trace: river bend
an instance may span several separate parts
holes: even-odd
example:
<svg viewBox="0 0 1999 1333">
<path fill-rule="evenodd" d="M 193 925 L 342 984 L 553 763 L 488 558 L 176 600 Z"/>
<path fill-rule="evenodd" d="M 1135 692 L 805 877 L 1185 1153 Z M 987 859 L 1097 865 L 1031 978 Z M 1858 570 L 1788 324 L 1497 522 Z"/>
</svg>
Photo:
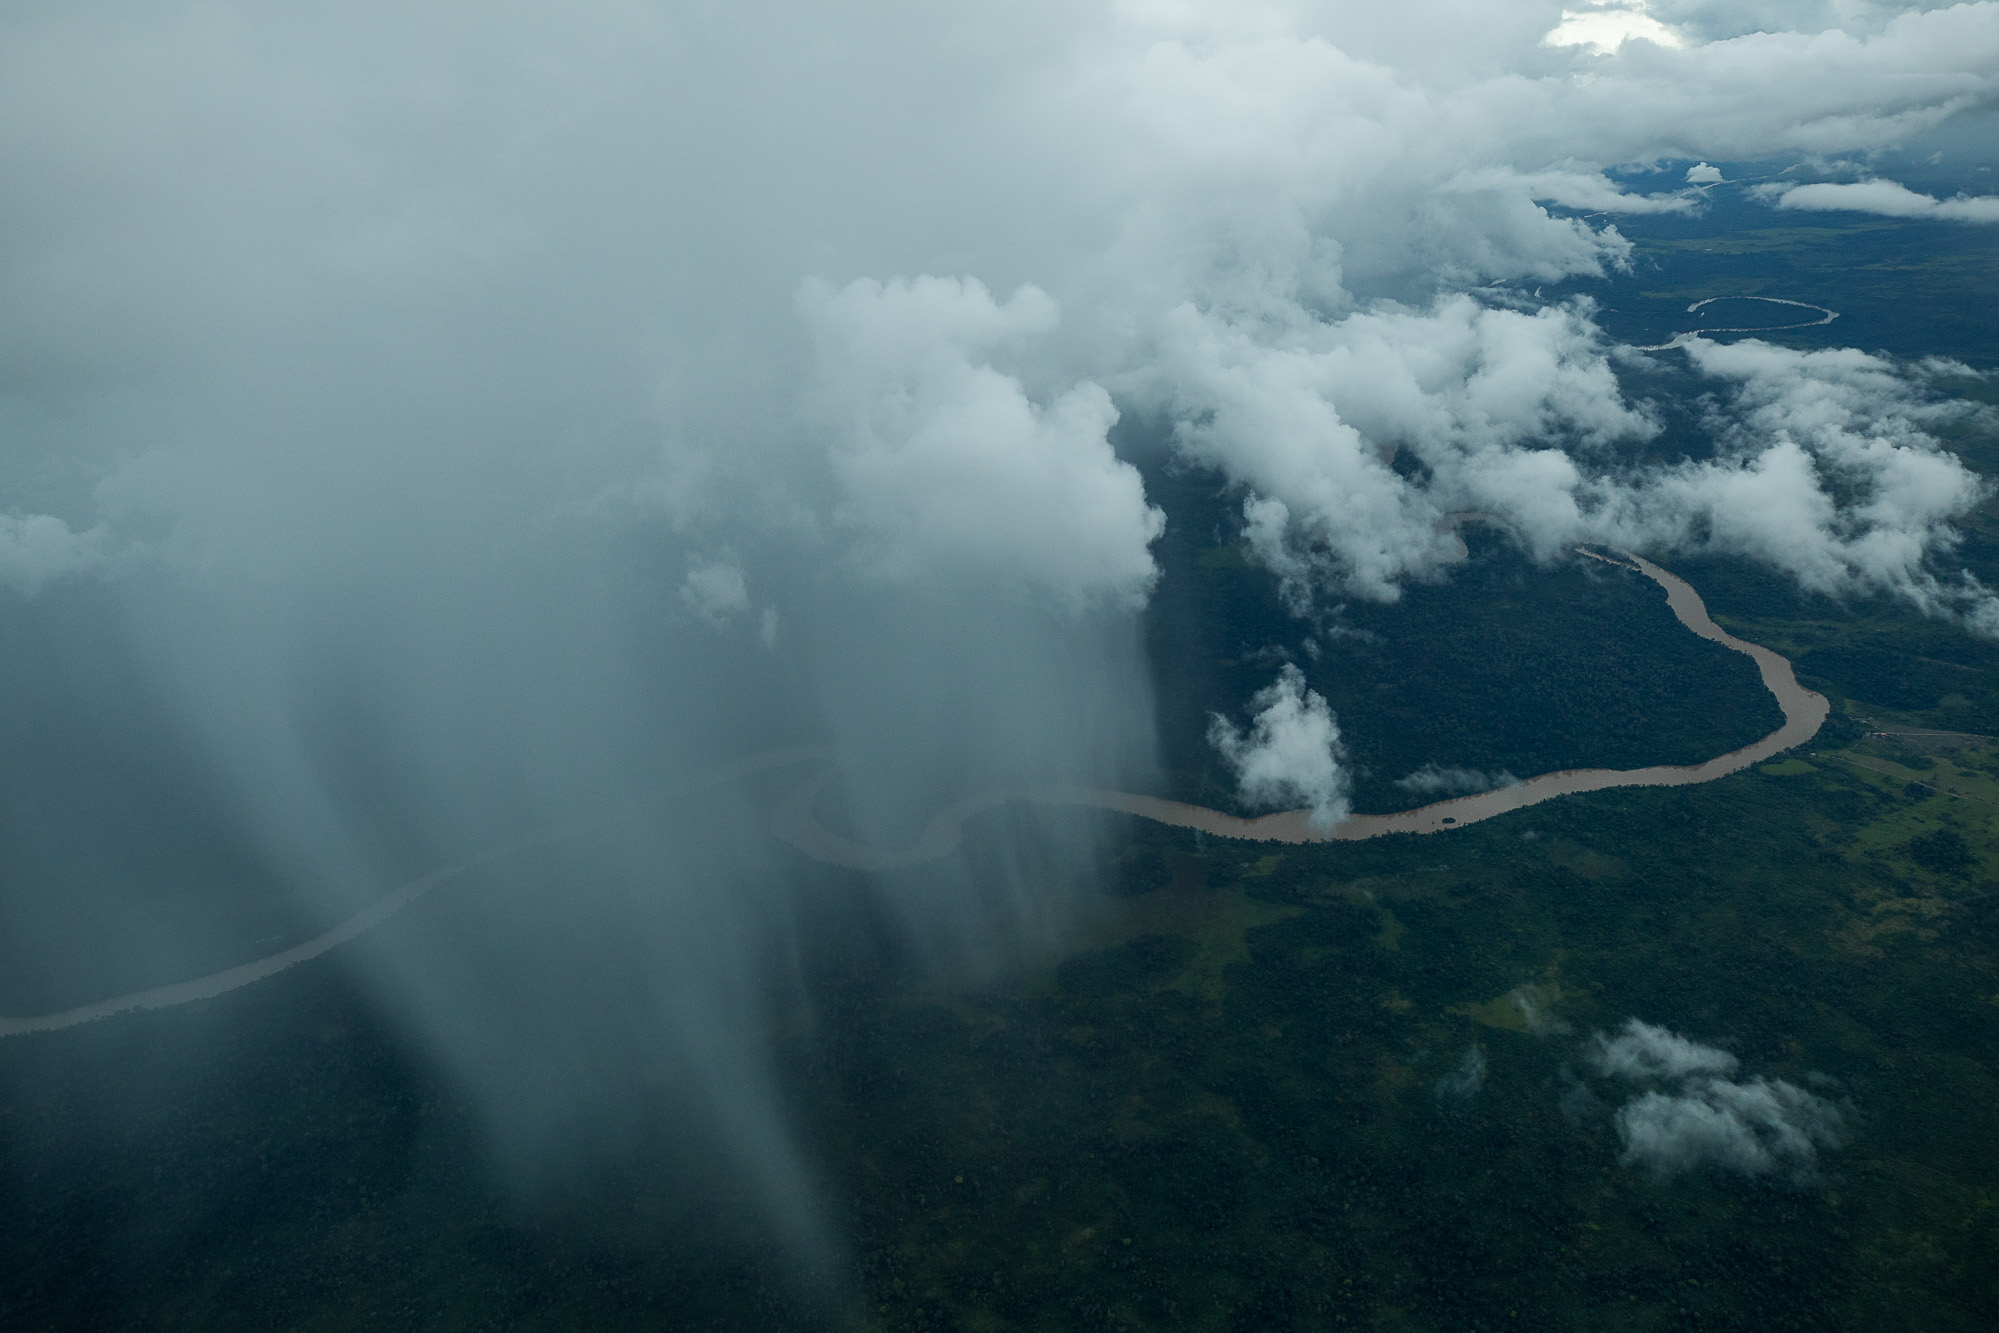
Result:
<svg viewBox="0 0 1999 1333">
<path fill-rule="evenodd" d="M 1785 715 L 1782 727 L 1750 745 L 1692 766 L 1656 766 L 1629 770 L 1579 769 L 1548 773 L 1495 789 L 1387 815 L 1351 815 L 1328 832 L 1313 827 L 1306 809 L 1249 818 L 1149 795 L 1072 786 L 1040 786 L 990 791 L 965 798 L 939 812 L 911 844 L 893 850 L 866 845 L 827 828 L 817 814 L 818 799 L 832 772 L 830 750 L 808 747 L 762 753 L 601 816 L 547 830 L 421 875 L 346 921 L 303 943 L 221 972 L 34 1017 L 0 1019 L 0 1037 L 59 1030 L 137 1010 L 160 1009 L 216 998 L 326 953 L 381 924 L 445 883 L 519 852 L 641 816 L 648 804 L 761 772 L 810 763 L 817 769 L 781 799 L 770 821 L 772 833 L 812 858 L 838 866 L 875 872 L 946 857 L 959 846 L 967 818 L 1012 803 L 1107 809 L 1225 838 L 1292 844 L 1367 839 L 1394 833 L 1441 833 L 1566 795 L 1624 787 L 1679 786 L 1710 782 L 1810 740 L 1829 714 L 1827 699 L 1799 685 L 1789 661 L 1772 650 L 1732 637 L 1713 622 L 1696 590 L 1678 577 L 1638 556 L 1621 553 L 1616 558 L 1578 547 L 1579 554 L 1640 572 L 1664 588 L 1671 611 L 1692 633 L 1750 657 Z"/>
</svg>

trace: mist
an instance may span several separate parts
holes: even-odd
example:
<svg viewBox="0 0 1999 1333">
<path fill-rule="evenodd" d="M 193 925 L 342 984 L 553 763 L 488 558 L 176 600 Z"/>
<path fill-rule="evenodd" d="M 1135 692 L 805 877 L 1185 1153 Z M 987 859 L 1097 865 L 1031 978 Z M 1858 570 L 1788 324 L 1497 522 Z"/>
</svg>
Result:
<svg viewBox="0 0 1999 1333">
<path fill-rule="evenodd" d="M 1533 304 L 1535 285 L 1615 270 L 1630 257 L 1616 213 L 1698 208 L 1686 162 L 1911 152 L 1995 99 L 1999 6 L 1761 5 L 1755 32 L 1712 5 L 1651 6 L 1679 43 L 1551 44 L 1560 6 L 1433 4 L 1398 14 L 1339 5 L 678 6 L 346 6 L 320 15 L 235 5 L 17 5 L 0 28 L 0 616 L 5 618 L 7 1009 L 26 1015 L 205 973 L 254 957 L 258 941 L 174 904 L 216 888 L 291 944 L 439 865 L 570 824 L 429 916 L 357 940 L 337 964 L 479 1107 L 497 1171 L 528 1190 L 629 1137 L 652 1099 L 724 1153 L 788 1248 L 822 1262 L 840 1240 L 772 1073 L 767 1040 L 817 881 L 766 829 L 785 771 L 708 783 L 725 766 L 784 747 L 822 746 L 836 772 L 825 808 L 862 840 L 894 847 L 957 796 L 1028 781 L 1154 791 L 1160 779 L 1141 627 L 1165 516 L 1109 441 L 1122 416 L 1165 422 L 1177 459 L 1217 470 L 1240 494 L 1251 548 L 1302 614 L 1332 596 L 1386 599 L 1462 558 L 1438 520 L 1465 509 L 1497 514 L 1539 556 L 1584 539 L 1762 559 L 1819 592 L 1884 592 L 1997 633 L 1993 599 L 1940 564 L 1984 484 L 1941 446 L 1931 372 L 1877 355 L 1704 344 L 1644 353 L 1611 346 L 1587 301 Z M 990 969 L 1058 939 L 1090 891 L 1103 849 L 1088 823 L 1021 817 L 976 868 L 961 860 L 866 886 L 913 954 L 941 976 Z M 1632 461 L 1658 427 L 1615 372 L 1637 355 L 1683 357 L 1723 404 L 1716 460 L 1672 469 Z M 1291 695 L 1324 744 L 1245 793 L 1340 808 L 1335 722 Z M 1645 192 L 1605 175 L 1617 165 L 1660 169 Z M 1733 520 L 1776 511 L 1783 533 Z"/>
</svg>

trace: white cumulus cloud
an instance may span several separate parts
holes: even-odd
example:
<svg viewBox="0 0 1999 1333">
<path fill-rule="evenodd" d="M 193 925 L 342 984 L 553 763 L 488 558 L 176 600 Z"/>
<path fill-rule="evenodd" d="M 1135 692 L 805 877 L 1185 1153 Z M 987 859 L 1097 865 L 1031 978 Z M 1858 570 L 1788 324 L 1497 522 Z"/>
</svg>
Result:
<svg viewBox="0 0 1999 1333">
<path fill-rule="evenodd" d="M 1683 1078 L 1694 1075 L 1726 1076 L 1733 1073 L 1740 1063 L 1735 1056 L 1719 1049 L 1696 1043 L 1665 1028 L 1632 1017 L 1614 1039 L 1597 1033 L 1590 1052 L 1590 1061 L 1598 1073 L 1638 1081 Z"/>
<path fill-rule="evenodd" d="M 1741 1082 L 1713 1079 L 1692 1080 L 1678 1092 L 1647 1091 L 1618 1110 L 1614 1119 L 1624 1146 L 1622 1160 L 1667 1177 L 1708 1166 L 1752 1176 L 1779 1174 L 1799 1184 L 1816 1179 L 1819 1149 L 1839 1147 L 1844 1138 L 1845 1116 L 1835 1105 L 1788 1082 L 1759 1077 Z"/>
<path fill-rule="evenodd" d="M 1888 592 L 1937 614 L 1960 612 L 1975 623 L 1990 611 L 1990 598 L 1973 583 L 1937 576 L 1929 562 L 1956 545 L 1955 523 L 1984 498 L 1988 484 L 1939 442 L 1934 429 L 1970 411 L 1965 405 L 1934 401 L 1925 391 L 1924 372 L 1854 350 L 1796 351 L 1749 339 L 1729 345 L 1694 338 L 1683 349 L 1696 368 L 1728 388 L 1732 401 L 1719 430 L 1722 448 L 1715 459 L 1647 476 L 1607 507 L 1603 531 L 1669 548 L 1702 546 L 1758 559 L 1784 570 L 1806 589 L 1833 594 Z"/>
<path fill-rule="evenodd" d="M 1778 208 L 1815 211 L 1852 211 L 1907 218 L 1925 218 L 1977 224 L 1999 224 L 1999 196 L 1960 196 L 1941 200 L 1912 190 L 1886 178 L 1852 182 L 1822 182 L 1794 186 L 1776 191 L 1771 196 Z"/>
<path fill-rule="evenodd" d="M 1163 528 L 1164 514 L 1147 504 L 1137 469 L 1117 458 L 1105 435 L 1119 416 L 1106 390 L 1087 380 L 1059 389 L 1045 403 L 1032 400 L 1021 379 L 992 364 L 1009 348 L 1053 332 L 1060 321 L 1055 301 L 1028 285 L 1000 303 L 977 280 L 923 277 L 884 283 L 863 279 L 837 290 L 815 281 L 802 290 L 799 304 L 820 345 L 832 431 L 832 468 L 840 487 L 839 520 L 859 535 L 864 562 L 890 580 L 987 576 L 1040 592 L 1068 607 L 1142 605 L 1158 573 L 1148 548 Z"/>
<path fill-rule="evenodd" d="M 1240 798 L 1250 808 L 1311 808 L 1310 822 L 1324 831 L 1336 826 L 1348 815 L 1348 778 L 1342 764 L 1343 753 L 1337 723 L 1324 697 L 1306 687 L 1302 671 L 1287 662 L 1275 681 L 1252 698 L 1253 720 L 1246 734 L 1220 715 L 1213 715 L 1208 738 L 1236 773 Z"/>
<path fill-rule="evenodd" d="M 1276 341 L 1241 323 L 1183 310 L 1172 326 L 1173 396 L 1183 417 L 1181 447 L 1238 479 L 1253 496 L 1249 526 L 1253 550 L 1282 574 L 1384 600 L 1396 598 L 1403 580 L 1433 576 L 1461 557 L 1458 539 L 1439 524 L 1448 513 L 1495 512 L 1517 522 L 1539 550 L 1549 553 L 1581 529 L 1583 467 L 1563 443 L 1583 452 L 1655 430 L 1648 417 L 1624 401 L 1585 308 L 1566 305 L 1529 313 L 1490 308 L 1460 295 L 1423 310 L 1384 309 L 1305 326 Z M 1429 479 L 1411 481 L 1391 465 L 1402 449 L 1422 462 Z"/>
<path fill-rule="evenodd" d="M 1835 1103 L 1778 1078 L 1734 1079 L 1740 1061 L 1729 1053 L 1632 1018 L 1614 1038 L 1597 1034 L 1586 1057 L 1597 1073 L 1648 1087 L 1615 1111 L 1624 1164 L 1645 1167 L 1664 1179 L 1705 1167 L 1751 1176 L 1780 1176 L 1798 1185 L 1817 1181 L 1819 1151 L 1840 1147 L 1845 1139 L 1849 1114 Z"/>
<path fill-rule="evenodd" d="M 1544 39 L 1552 46 L 1576 46 L 1600 54 L 1612 54 L 1629 41 L 1642 40 L 1662 47 L 1677 48 L 1685 45 L 1679 35 L 1648 13 L 1643 0 L 1633 3 L 1604 5 L 1582 10 L 1564 10 L 1559 24 Z"/>
</svg>

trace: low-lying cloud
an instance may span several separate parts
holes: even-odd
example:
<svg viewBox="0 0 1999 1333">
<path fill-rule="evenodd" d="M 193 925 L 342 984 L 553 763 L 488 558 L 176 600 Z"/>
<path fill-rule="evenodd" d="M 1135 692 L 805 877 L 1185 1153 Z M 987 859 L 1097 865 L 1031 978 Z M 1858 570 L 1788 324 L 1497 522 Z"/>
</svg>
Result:
<svg viewBox="0 0 1999 1333">
<path fill-rule="evenodd" d="M 1598 1033 L 1585 1058 L 1597 1074 L 1645 1088 L 1617 1109 L 1613 1118 L 1622 1146 L 1621 1161 L 1668 1178 L 1706 1167 L 1747 1176 L 1774 1176 L 1802 1186 L 1819 1180 L 1819 1152 L 1838 1148 L 1845 1140 L 1850 1116 L 1840 1106 L 1783 1080 L 1764 1077 L 1734 1078 L 1740 1061 L 1729 1053 L 1633 1018 L 1612 1038 Z"/>
<path fill-rule="evenodd" d="M 1631 1018 L 1615 1039 L 1598 1033 L 1590 1050 L 1589 1061 L 1599 1074 L 1639 1082 L 1682 1079 L 1694 1076 L 1725 1076 L 1733 1073 L 1740 1063 L 1736 1057 L 1720 1049 L 1696 1043 L 1665 1028 Z"/>
<path fill-rule="evenodd" d="M 1252 809 L 1310 807 L 1310 822 L 1322 831 L 1334 828 L 1349 814 L 1349 785 L 1337 723 L 1325 698 L 1307 687 L 1301 670 L 1287 662 L 1276 680 L 1251 698 L 1254 717 L 1246 733 L 1218 713 L 1212 716 L 1209 739 L 1236 775 L 1240 800 Z"/>
<path fill-rule="evenodd" d="M 1515 784 L 1520 780 L 1508 770 L 1483 771 L 1460 767 L 1445 767 L 1432 762 L 1395 781 L 1393 785 L 1405 791 L 1424 796 L 1441 796 L 1476 793 Z"/>
<path fill-rule="evenodd" d="M 1530 985 L 1517 988 L 1509 994 L 1508 1000 L 1520 1013 L 1524 1030 L 1535 1036 L 1565 1035 L 1572 1030 L 1569 1023 L 1551 1011 L 1550 1006 L 1559 993 L 1553 988 L 1546 990 Z"/>
<path fill-rule="evenodd" d="M 1440 1103 L 1467 1102 L 1475 1098 L 1483 1088 L 1488 1070 L 1488 1061 L 1482 1047 L 1474 1043 L 1450 1071 L 1438 1079 L 1434 1087 L 1435 1096 Z"/>
<path fill-rule="evenodd" d="M 1958 196 L 1943 200 L 1911 190 L 1886 178 L 1861 181 L 1814 183 L 1781 188 L 1769 194 L 1777 208 L 1812 211 L 1853 211 L 1900 218 L 1924 218 L 1972 224 L 1999 224 L 1999 196 Z"/>
<path fill-rule="evenodd" d="M 1060 321 L 1057 303 L 1036 287 L 1024 286 L 1000 303 L 975 279 L 925 277 L 881 282 L 860 279 L 837 291 L 811 281 L 800 291 L 799 306 L 820 350 L 833 443 L 830 461 L 840 489 L 835 522 L 856 534 L 862 565 L 890 581 L 986 582 L 1045 596 L 1067 609 L 1143 606 L 1158 573 L 1149 548 L 1163 528 L 1164 514 L 1147 503 L 1138 471 L 1116 457 L 1106 435 L 1119 416 L 1106 390 L 1089 380 L 1056 388 L 1044 403 L 1031 399 L 1021 380 L 993 363 L 1007 349 L 1054 333 Z"/>
<path fill-rule="evenodd" d="M 1985 497 L 1987 484 L 1939 440 L 1938 430 L 1979 410 L 1935 395 L 1929 368 L 1848 349 L 1801 352 L 1752 339 L 1726 344 L 1692 336 L 1656 355 L 1683 358 L 1724 404 L 1710 422 L 1719 447 L 1712 458 L 1642 469 L 1630 465 L 1623 447 L 1649 441 L 1660 429 L 1641 405 L 1627 402 L 1611 370 L 1612 357 L 1580 304 L 1524 314 L 1454 298 L 1421 313 L 1357 314 L 1275 349 L 1213 327 L 1190 333 L 1176 394 L 1194 420 L 1181 428 L 1184 448 L 1235 477 L 1249 494 L 1242 511 L 1249 551 L 1278 576 L 1292 606 L 1302 610 L 1323 589 L 1392 601 L 1406 580 L 1437 577 L 1461 557 L 1449 516 L 1468 511 L 1497 515 L 1530 550 L 1543 558 L 1577 543 L 1603 542 L 1656 552 L 1712 552 L 1746 556 L 1782 570 L 1807 589 L 1834 595 L 1889 594 L 1988 634 L 1999 628 L 1999 603 L 1975 581 L 1936 568 L 1959 540 L 1955 524 Z M 1422 465 L 1414 476 L 1392 463 L 1404 451 Z"/>
<path fill-rule="evenodd" d="M 1837 1148 L 1844 1141 L 1845 1117 L 1834 1105 L 1785 1081 L 1758 1077 L 1740 1083 L 1718 1079 L 1692 1080 L 1676 1092 L 1648 1091 L 1619 1109 L 1614 1119 L 1625 1148 L 1621 1160 L 1630 1165 L 1642 1165 L 1664 1178 L 1709 1166 L 1748 1176 L 1777 1175 L 1801 1185 L 1817 1179 L 1819 1150 Z"/>
</svg>

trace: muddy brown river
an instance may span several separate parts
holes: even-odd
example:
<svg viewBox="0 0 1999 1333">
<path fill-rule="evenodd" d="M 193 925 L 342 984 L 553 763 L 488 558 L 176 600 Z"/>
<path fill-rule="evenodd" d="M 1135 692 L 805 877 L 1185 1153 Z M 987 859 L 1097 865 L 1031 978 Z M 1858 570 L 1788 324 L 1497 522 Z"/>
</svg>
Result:
<svg viewBox="0 0 1999 1333">
<path fill-rule="evenodd" d="M 1327 832 L 1313 827 L 1304 809 L 1251 818 L 1147 795 L 1080 787 L 1048 786 L 995 790 L 968 797 L 940 811 L 911 844 L 889 850 L 858 842 L 826 827 L 818 815 L 819 798 L 832 773 L 830 751 L 816 747 L 767 752 L 651 798 L 657 800 L 774 769 L 812 763 L 818 769 L 781 799 L 770 822 L 773 834 L 816 860 L 857 870 L 886 870 L 940 858 L 958 848 L 967 818 L 1009 804 L 1060 805 L 1116 811 L 1219 837 L 1281 843 L 1361 840 L 1393 833 L 1431 834 L 1444 832 L 1570 794 L 1625 787 L 1694 785 L 1726 776 L 1810 740 L 1830 711 L 1826 698 L 1799 685 L 1788 660 L 1769 649 L 1734 638 L 1713 622 L 1697 592 L 1683 580 L 1645 559 L 1622 552 L 1615 558 L 1578 548 L 1582 555 L 1638 571 L 1663 587 L 1673 614 L 1692 633 L 1750 657 L 1784 713 L 1784 725 L 1751 745 L 1690 766 L 1656 766 L 1629 770 L 1579 769 L 1546 773 L 1508 786 L 1386 815 L 1351 815 Z M 136 1010 L 164 1008 L 215 998 L 323 954 L 375 927 L 445 883 L 519 852 L 641 815 L 648 800 L 598 818 L 562 826 L 429 872 L 411 881 L 350 919 L 302 944 L 221 972 L 44 1015 L 0 1020 L 0 1037 L 62 1029 Z"/>
<path fill-rule="evenodd" d="M 886 850 L 859 843 L 827 829 L 816 816 L 817 797 L 829 774 L 809 778 L 781 803 L 773 819 L 774 833 L 816 859 L 856 869 L 883 871 L 948 855 L 959 843 L 966 818 L 1011 803 L 1083 806 L 1122 812 L 1219 837 L 1285 843 L 1366 839 L 1392 833 L 1430 834 L 1448 831 L 1565 795 L 1620 787 L 1689 785 L 1711 781 L 1767 759 L 1814 736 L 1830 711 L 1826 698 L 1799 685 L 1789 661 L 1773 651 L 1732 637 L 1713 622 L 1697 592 L 1685 581 L 1642 558 L 1626 554 L 1616 560 L 1584 549 L 1578 553 L 1641 572 L 1665 589 L 1671 611 L 1691 632 L 1751 657 L 1782 710 L 1785 724 L 1753 744 L 1692 766 L 1656 766 L 1629 770 L 1577 769 L 1547 773 L 1508 786 L 1386 815 L 1351 815 L 1327 833 L 1312 826 L 1307 809 L 1250 818 L 1153 796 L 1078 787 L 1037 787 L 988 792 L 965 799 L 939 812 L 915 841 L 901 849 Z"/>
</svg>

